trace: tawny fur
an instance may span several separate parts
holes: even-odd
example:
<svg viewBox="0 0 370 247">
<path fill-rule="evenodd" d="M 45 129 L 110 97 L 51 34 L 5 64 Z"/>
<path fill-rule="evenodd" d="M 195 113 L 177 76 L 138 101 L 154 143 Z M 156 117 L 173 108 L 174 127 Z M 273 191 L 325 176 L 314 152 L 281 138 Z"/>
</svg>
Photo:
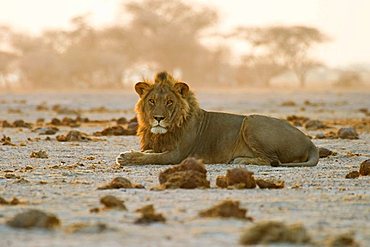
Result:
<svg viewBox="0 0 370 247">
<path fill-rule="evenodd" d="M 186 84 L 176 80 L 166 72 L 161 72 L 155 77 L 154 84 L 147 81 L 137 83 L 135 89 L 140 97 L 136 107 L 139 124 L 138 135 L 141 141 L 141 152 L 133 151 L 121 153 L 117 158 L 117 163 L 121 165 L 132 164 L 169 164 L 178 163 L 189 156 L 203 159 L 205 163 L 238 163 L 280 166 L 315 166 L 318 162 L 318 150 L 308 137 L 285 121 L 279 119 L 256 115 L 247 116 L 216 112 L 209 112 L 201 109 L 193 93 Z M 161 133 L 152 130 L 158 127 L 161 122 Z M 161 117 L 159 121 L 155 120 L 159 116 Z"/>
</svg>

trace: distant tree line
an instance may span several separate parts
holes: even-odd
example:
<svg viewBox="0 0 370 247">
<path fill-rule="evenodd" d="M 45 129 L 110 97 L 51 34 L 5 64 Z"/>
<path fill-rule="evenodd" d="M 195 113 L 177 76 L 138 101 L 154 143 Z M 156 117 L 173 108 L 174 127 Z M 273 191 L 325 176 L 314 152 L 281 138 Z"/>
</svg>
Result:
<svg viewBox="0 0 370 247">
<path fill-rule="evenodd" d="M 142 1 L 122 4 L 121 16 L 130 15 L 130 21 L 102 28 L 95 28 L 89 23 L 88 16 L 79 16 L 71 19 L 71 29 L 62 29 L 48 30 L 37 36 L 17 32 L 5 27 L 0 28 L 0 44 L 7 44 L 0 47 L 0 85 L 9 85 L 15 81 L 22 87 L 31 88 L 57 88 L 62 87 L 85 88 L 97 88 L 101 87 L 122 88 L 127 77 L 138 69 L 144 67 L 154 71 L 163 70 L 180 73 L 182 79 L 198 85 L 206 84 L 210 85 L 235 82 L 239 84 L 252 84 L 268 86 L 272 79 L 288 71 L 293 72 L 302 87 L 306 82 L 307 75 L 311 69 L 323 64 L 310 56 L 310 50 L 313 46 L 326 41 L 327 37 L 316 28 L 301 26 L 276 26 L 260 28 L 239 27 L 227 34 L 222 34 L 225 39 L 238 39 L 244 41 L 250 48 L 249 54 L 240 54 L 240 64 L 230 63 L 231 48 L 226 46 L 210 47 L 201 42 L 207 30 L 214 28 L 219 20 L 217 12 L 209 8 L 189 5 L 185 1 L 149 0 Z"/>
</svg>

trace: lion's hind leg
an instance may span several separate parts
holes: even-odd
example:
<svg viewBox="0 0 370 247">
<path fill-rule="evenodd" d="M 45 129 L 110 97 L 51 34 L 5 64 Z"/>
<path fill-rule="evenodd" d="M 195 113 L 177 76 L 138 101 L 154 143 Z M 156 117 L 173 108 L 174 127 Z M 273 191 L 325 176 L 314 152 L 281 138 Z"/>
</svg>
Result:
<svg viewBox="0 0 370 247">
<path fill-rule="evenodd" d="M 238 164 L 255 165 L 270 165 L 270 161 L 266 159 L 262 158 L 242 157 L 237 157 L 230 162 L 233 164 Z"/>
</svg>

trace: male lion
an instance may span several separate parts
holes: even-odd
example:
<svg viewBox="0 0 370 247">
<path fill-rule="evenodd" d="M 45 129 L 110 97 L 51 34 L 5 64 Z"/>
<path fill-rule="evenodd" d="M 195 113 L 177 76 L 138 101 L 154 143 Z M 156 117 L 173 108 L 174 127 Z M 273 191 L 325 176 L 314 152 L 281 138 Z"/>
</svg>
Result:
<svg viewBox="0 0 370 247">
<path fill-rule="evenodd" d="M 119 165 L 132 164 L 175 164 L 190 156 L 202 159 L 206 163 L 230 163 L 298 167 L 306 167 L 315 166 L 318 162 L 319 157 L 318 150 L 308 137 L 287 122 L 279 119 L 258 115 L 245 116 L 218 112 L 209 112 L 200 108 L 193 93 L 185 83 L 176 80 L 166 72 L 161 72 L 156 75 L 154 83 L 140 82 L 135 85 L 135 89 L 140 98 L 136 106 L 136 110 L 139 124 L 138 135 L 141 139 L 141 151 L 130 151 L 121 153 L 116 160 Z"/>
</svg>

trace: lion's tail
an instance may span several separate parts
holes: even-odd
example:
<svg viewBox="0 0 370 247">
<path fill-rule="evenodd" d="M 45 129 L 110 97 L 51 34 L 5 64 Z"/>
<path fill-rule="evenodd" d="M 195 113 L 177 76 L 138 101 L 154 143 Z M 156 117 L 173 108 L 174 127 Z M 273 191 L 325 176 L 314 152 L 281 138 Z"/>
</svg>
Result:
<svg viewBox="0 0 370 247">
<path fill-rule="evenodd" d="M 308 159 L 306 162 L 294 163 L 282 163 L 276 164 L 272 163 L 271 165 L 273 166 L 284 167 L 311 167 L 316 166 L 319 160 L 319 152 L 317 147 L 312 143 L 312 144 L 309 150 Z"/>
</svg>

